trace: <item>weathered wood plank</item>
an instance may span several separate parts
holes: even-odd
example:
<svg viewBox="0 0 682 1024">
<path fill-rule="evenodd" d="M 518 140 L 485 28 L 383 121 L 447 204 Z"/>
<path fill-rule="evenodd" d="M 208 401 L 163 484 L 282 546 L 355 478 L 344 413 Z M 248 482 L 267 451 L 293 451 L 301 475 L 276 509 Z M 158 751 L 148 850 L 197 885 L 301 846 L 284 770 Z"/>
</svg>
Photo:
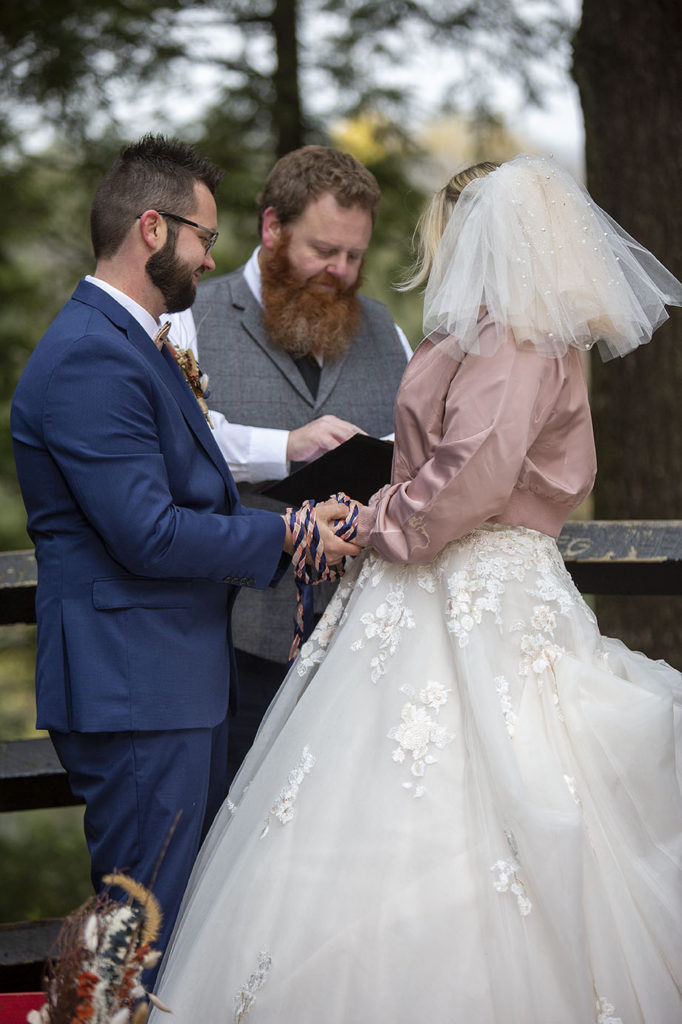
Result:
<svg viewBox="0 0 682 1024">
<path fill-rule="evenodd" d="M 0 742 L 0 812 L 70 806 L 82 803 L 80 799 L 74 797 L 69 787 L 66 774 L 59 761 L 51 741 L 47 736 L 34 739 L 6 741 Z"/>
<path fill-rule="evenodd" d="M 599 594 L 682 594 L 682 520 L 641 520 L 603 521 L 589 520 L 567 522 L 558 540 L 559 548 L 577 585 L 583 592 Z M 0 623 L 35 622 L 34 602 L 37 573 L 35 558 L 32 550 L 0 553 Z"/>
<path fill-rule="evenodd" d="M 610 594 L 672 595 L 682 593 L 682 520 L 592 521 L 572 521 L 566 524 L 558 540 L 559 549 L 578 587 L 583 593 Z"/>
<path fill-rule="evenodd" d="M 17 992 L 35 992 L 41 990 L 46 958 L 55 956 L 56 942 L 63 922 L 59 919 L 0 924 L 0 993 Z M 0 1020 L 4 1020 L 2 1010 L 0 1010 Z"/>
<path fill-rule="evenodd" d="M 45 920 L 0 924 L 0 967 L 22 964 L 42 963 L 50 953 L 54 951 L 55 943 L 62 925 L 62 919 Z"/>
<path fill-rule="evenodd" d="M 35 594 L 37 579 L 37 568 L 34 554 L 32 550 L 0 552 L 0 624 L 21 623 L 35 623 Z"/>
</svg>

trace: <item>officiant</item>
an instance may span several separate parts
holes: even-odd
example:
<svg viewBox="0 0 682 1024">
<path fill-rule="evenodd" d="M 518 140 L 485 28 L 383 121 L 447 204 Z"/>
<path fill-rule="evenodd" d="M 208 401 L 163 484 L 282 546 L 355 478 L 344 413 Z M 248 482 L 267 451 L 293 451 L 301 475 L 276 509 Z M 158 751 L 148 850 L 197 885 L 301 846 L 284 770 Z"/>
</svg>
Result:
<svg viewBox="0 0 682 1024">
<path fill-rule="evenodd" d="M 283 506 L 261 495 L 263 482 L 282 479 L 296 463 L 310 461 L 361 431 L 379 438 L 393 433 L 393 400 L 412 349 L 383 304 L 359 294 L 363 261 L 369 244 L 381 196 L 375 176 L 352 156 L 323 146 L 307 146 L 283 156 L 273 168 L 258 199 L 260 244 L 246 264 L 228 275 L 214 277 L 200 285 L 193 308 L 173 317 L 171 335 L 177 344 L 197 351 L 202 372 L 207 374 L 215 436 L 239 486 L 241 501 L 248 506 L 281 511 Z M 233 623 L 240 686 L 239 708 L 230 728 L 230 774 L 234 773 L 249 748 L 263 714 L 285 674 L 296 605 L 294 582 L 290 572 L 277 589 L 267 594 L 243 593 Z M 334 589 L 329 583 L 314 588 L 314 613 L 320 616 Z"/>
</svg>

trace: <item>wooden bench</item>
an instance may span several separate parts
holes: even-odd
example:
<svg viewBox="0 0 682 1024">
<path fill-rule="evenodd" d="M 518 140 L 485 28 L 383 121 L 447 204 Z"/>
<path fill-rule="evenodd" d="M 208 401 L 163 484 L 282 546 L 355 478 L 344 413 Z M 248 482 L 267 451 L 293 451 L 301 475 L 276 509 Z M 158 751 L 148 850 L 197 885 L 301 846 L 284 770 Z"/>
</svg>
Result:
<svg viewBox="0 0 682 1024">
<path fill-rule="evenodd" d="M 682 595 L 682 520 L 630 521 L 572 521 L 565 526 L 557 544 L 579 591 L 586 594 Z M 76 803 L 49 738 L 0 742 L 0 810 L 7 811 L 72 805 Z M 0 925 L 0 992 L 38 986 L 42 964 L 56 936 L 60 921 L 42 921 Z M 0 552 L 0 624 L 35 622 L 36 563 L 32 551 Z"/>
</svg>

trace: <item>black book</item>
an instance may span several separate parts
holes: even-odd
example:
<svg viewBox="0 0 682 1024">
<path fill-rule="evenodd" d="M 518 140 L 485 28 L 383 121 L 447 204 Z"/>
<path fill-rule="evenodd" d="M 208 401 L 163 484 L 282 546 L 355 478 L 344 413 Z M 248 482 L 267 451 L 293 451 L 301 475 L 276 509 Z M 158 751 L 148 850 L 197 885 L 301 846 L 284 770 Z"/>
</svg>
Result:
<svg viewBox="0 0 682 1024">
<path fill-rule="evenodd" d="M 339 491 L 364 504 L 377 490 L 390 481 L 394 443 L 363 434 L 356 434 L 345 442 L 311 462 L 300 466 L 284 479 L 265 486 L 260 493 L 298 508 L 306 498 L 322 501 Z"/>
</svg>

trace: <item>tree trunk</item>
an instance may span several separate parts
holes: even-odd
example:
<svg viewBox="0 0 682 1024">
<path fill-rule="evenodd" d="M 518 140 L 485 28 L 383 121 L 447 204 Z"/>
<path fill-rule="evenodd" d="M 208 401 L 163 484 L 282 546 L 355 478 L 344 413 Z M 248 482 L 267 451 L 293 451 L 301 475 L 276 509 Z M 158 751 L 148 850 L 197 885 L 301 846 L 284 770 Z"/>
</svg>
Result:
<svg viewBox="0 0 682 1024">
<path fill-rule="evenodd" d="M 682 64 L 676 51 L 682 25 L 680 0 L 583 0 L 582 21 L 575 38 L 573 73 L 579 89 L 585 122 L 587 186 L 595 200 L 678 277 L 682 277 L 682 194 L 680 187 L 682 156 Z M 603 364 L 598 356 L 593 359 L 592 404 L 599 459 L 594 518 L 682 518 L 682 314 L 673 309 L 670 320 L 657 332 L 651 344 L 626 357 Z M 619 636 L 631 646 L 682 667 L 682 598 L 603 598 L 597 603 L 601 632 Z"/>
<path fill-rule="evenodd" d="M 276 0 L 270 20 L 274 32 L 277 62 L 273 77 L 274 100 L 272 113 L 274 134 L 277 140 L 277 159 L 304 144 L 299 85 L 298 44 L 298 15 L 297 0 Z"/>
</svg>

